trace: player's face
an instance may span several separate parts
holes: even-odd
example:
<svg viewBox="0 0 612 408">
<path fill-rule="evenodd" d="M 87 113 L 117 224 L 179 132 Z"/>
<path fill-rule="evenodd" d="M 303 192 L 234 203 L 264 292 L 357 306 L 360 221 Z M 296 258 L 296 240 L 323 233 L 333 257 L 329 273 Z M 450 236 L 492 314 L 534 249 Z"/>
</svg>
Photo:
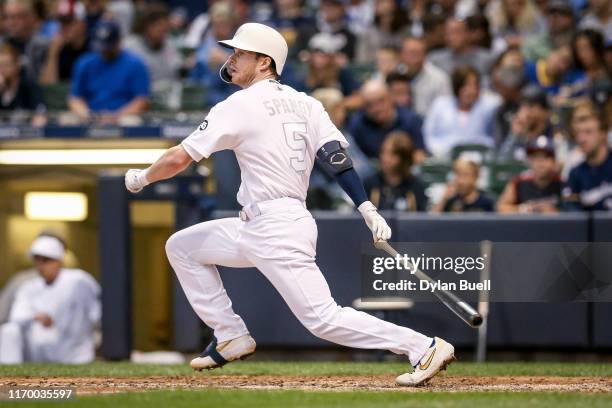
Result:
<svg viewBox="0 0 612 408">
<path fill-rule="evenodd" d="M 34 263 L 37 270 L 44 280 L 49 284 L 55 280 L 58 275 L 61 268 L 61 262 L 53 259 L 36 255 L 38 256 L 34 256 Z"/>
<path fill-rule="evenodd" d="M 233 54 L 230 57 L 229 63 L 227 68 L 232 78 L 232 83 L 240 86 L 245 87 L 252 83 L 257 73 L 258 61 L 259 63 L 256 53 L 237 49 L 235 49 Z"/>
</svg>

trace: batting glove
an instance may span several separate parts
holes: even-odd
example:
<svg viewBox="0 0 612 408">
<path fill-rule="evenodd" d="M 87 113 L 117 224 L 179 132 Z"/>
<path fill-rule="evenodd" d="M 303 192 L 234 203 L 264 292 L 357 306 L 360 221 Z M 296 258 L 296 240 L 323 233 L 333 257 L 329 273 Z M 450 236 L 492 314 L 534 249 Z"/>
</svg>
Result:
<svg viewBox="0 0 612 408">
<path fill-rule="evenodd" d="M 357 208 L 363 217 L 368 227 L 372 232 L 374 241 L 381 240 L 386 240 L 390 239 L 392 233 L 391 229 L 388 225 L 383 217 L 378 213 L 377 209 L 370 201 L 366 201 Z"/>
<path fill-rule="evenodd" d="M 131 169 L 126 172 L 125 179 L 125 185 L 128 190 L 133 193 L 138 193 L 146 186 L 151 183 L 146 179 L 147 170 Z"/>
</svg>

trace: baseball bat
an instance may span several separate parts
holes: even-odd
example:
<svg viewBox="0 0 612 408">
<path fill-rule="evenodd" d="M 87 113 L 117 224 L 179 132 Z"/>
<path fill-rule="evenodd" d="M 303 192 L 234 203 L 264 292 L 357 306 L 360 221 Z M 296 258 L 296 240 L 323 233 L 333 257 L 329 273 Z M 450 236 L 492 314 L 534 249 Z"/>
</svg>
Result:
<svg viewBox="0 0 612 408">
<path fill-rule="evenodd" d="M 466 302 L 459 298 L 457 295 L 450 291 L 439 289 L 433 292 L 437 298 L 467 324 L 472 327 L 476 328 L 482 324 L 483 320 L 482 316 L 471 306 Z M 386 241 L 380 240 L 375 242 L 374 246 L 378 249 L 383 250 L 393 257 L 397 257 L 400 254 Z M 414 274 L 418 279 L 434 283 L 433 279 L 420 270 L 411 265 L 415 272 Z"/>
</svg>

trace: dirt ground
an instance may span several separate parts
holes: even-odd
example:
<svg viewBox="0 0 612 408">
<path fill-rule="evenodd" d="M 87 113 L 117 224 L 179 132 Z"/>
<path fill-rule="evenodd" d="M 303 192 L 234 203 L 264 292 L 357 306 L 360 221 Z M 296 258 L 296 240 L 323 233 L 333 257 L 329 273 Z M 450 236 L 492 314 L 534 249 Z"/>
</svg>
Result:
<svg viewBox="0 0 612 408">
<path fill-rule="evenodd" d="M 117 377 L 113 378 L 105 377 L 0 377 L 0 387 L 10 386 L 33 387 L 76 387 L 78 395 L 135 391 L 173 389 L 225 388 L 258 389 L 294 389 L 314 391 L 344 391 L 359 390 L 416 392 L 431 391 L 457 392 L 462 391 L 554 391 L 600 393 L 612 393 L 612 377 L 550 377 L 540 376 L 490 377 L 470 377 L 441 375 L 435 378 L 426 386 L 417 388 L 399 387 L 395 385 L 393 376 L 283 376 L 261 375 L 254 376 L 238 375 L 223 375 L 202 373 L 189 376 Z"/>
</svg>

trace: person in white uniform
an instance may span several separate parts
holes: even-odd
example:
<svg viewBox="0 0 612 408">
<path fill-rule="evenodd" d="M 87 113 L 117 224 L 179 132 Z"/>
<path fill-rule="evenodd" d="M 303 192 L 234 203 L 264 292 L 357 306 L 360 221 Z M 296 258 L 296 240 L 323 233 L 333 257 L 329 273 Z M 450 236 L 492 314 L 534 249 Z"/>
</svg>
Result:
<svg viewBox="0 0 612 408">
<path fill-rule="evenodd" d="M 277 81 L 287 58 L 287 44 L 279 32 L 263 24 L 247 23 L 238 28 L 233 39 L 218 42 L 234 51 L 220 71 L 221 78 L 243 88 L 212 108 L 201 125 L 179 145 L 171 148 L 147 169 L 129 169 L 124 180 L 128 190 L 136 194 L 150 183 L 169 178 L 186 169 L 193 161 L 197 162 L 220 150 L 230 149 L 235 152 L 241 171 L 242 183 L 236 197 L 243 208 L 238 217 L 207 221 L 182 230 L 171 236 L 166 245 L 167 256 L 190 303 L 198 315 L 214 332 L 214 340 L 200 356 L 190 362 L 194 369 L 214 368 L 252 354 L 256 345 L 243 319 L 234 312 L 215 265 L 240 268 L 256 267 L 273 285 L 302 324 L 317 337 L 345 346 L 367 349 L 384 349 L 408 356 L 415 370 L 396 378 L 399 385 L 418 385 L 427 381 L 454 359 L 454 347 L 442 339 L 429 337 L 407 328 L 392 324 L 351 308 L 339 306 L 332 297 L 327 283 L 315 262 L 317 227 L 305 204 L 310 174 L 316 158 L 332 172 L 341 186 L 353 200 L 376 240 L 388 240 L 392 231 L 370 201 L 346 151 L 347 141 L 331 121 L 320 102 Z"/>
<path fill-rule="evenodd" d="M 26 361 L 35 362 L 48 362 L 74 364 L 87 363 L 95 359 L 95 331 L 101 317 L 100 288 L 95 279 L 84 270 L 64 268 L 62 264 L 65 254 L 65 246 L 59 238 L 49 235 L 41 235 L 33 241 L 29 255 L 40 275 L 22 284 L 17 291 L 10 312 L 8 322 L 0 326 L 0 364 L 19 364 Z"/>
</svg>

